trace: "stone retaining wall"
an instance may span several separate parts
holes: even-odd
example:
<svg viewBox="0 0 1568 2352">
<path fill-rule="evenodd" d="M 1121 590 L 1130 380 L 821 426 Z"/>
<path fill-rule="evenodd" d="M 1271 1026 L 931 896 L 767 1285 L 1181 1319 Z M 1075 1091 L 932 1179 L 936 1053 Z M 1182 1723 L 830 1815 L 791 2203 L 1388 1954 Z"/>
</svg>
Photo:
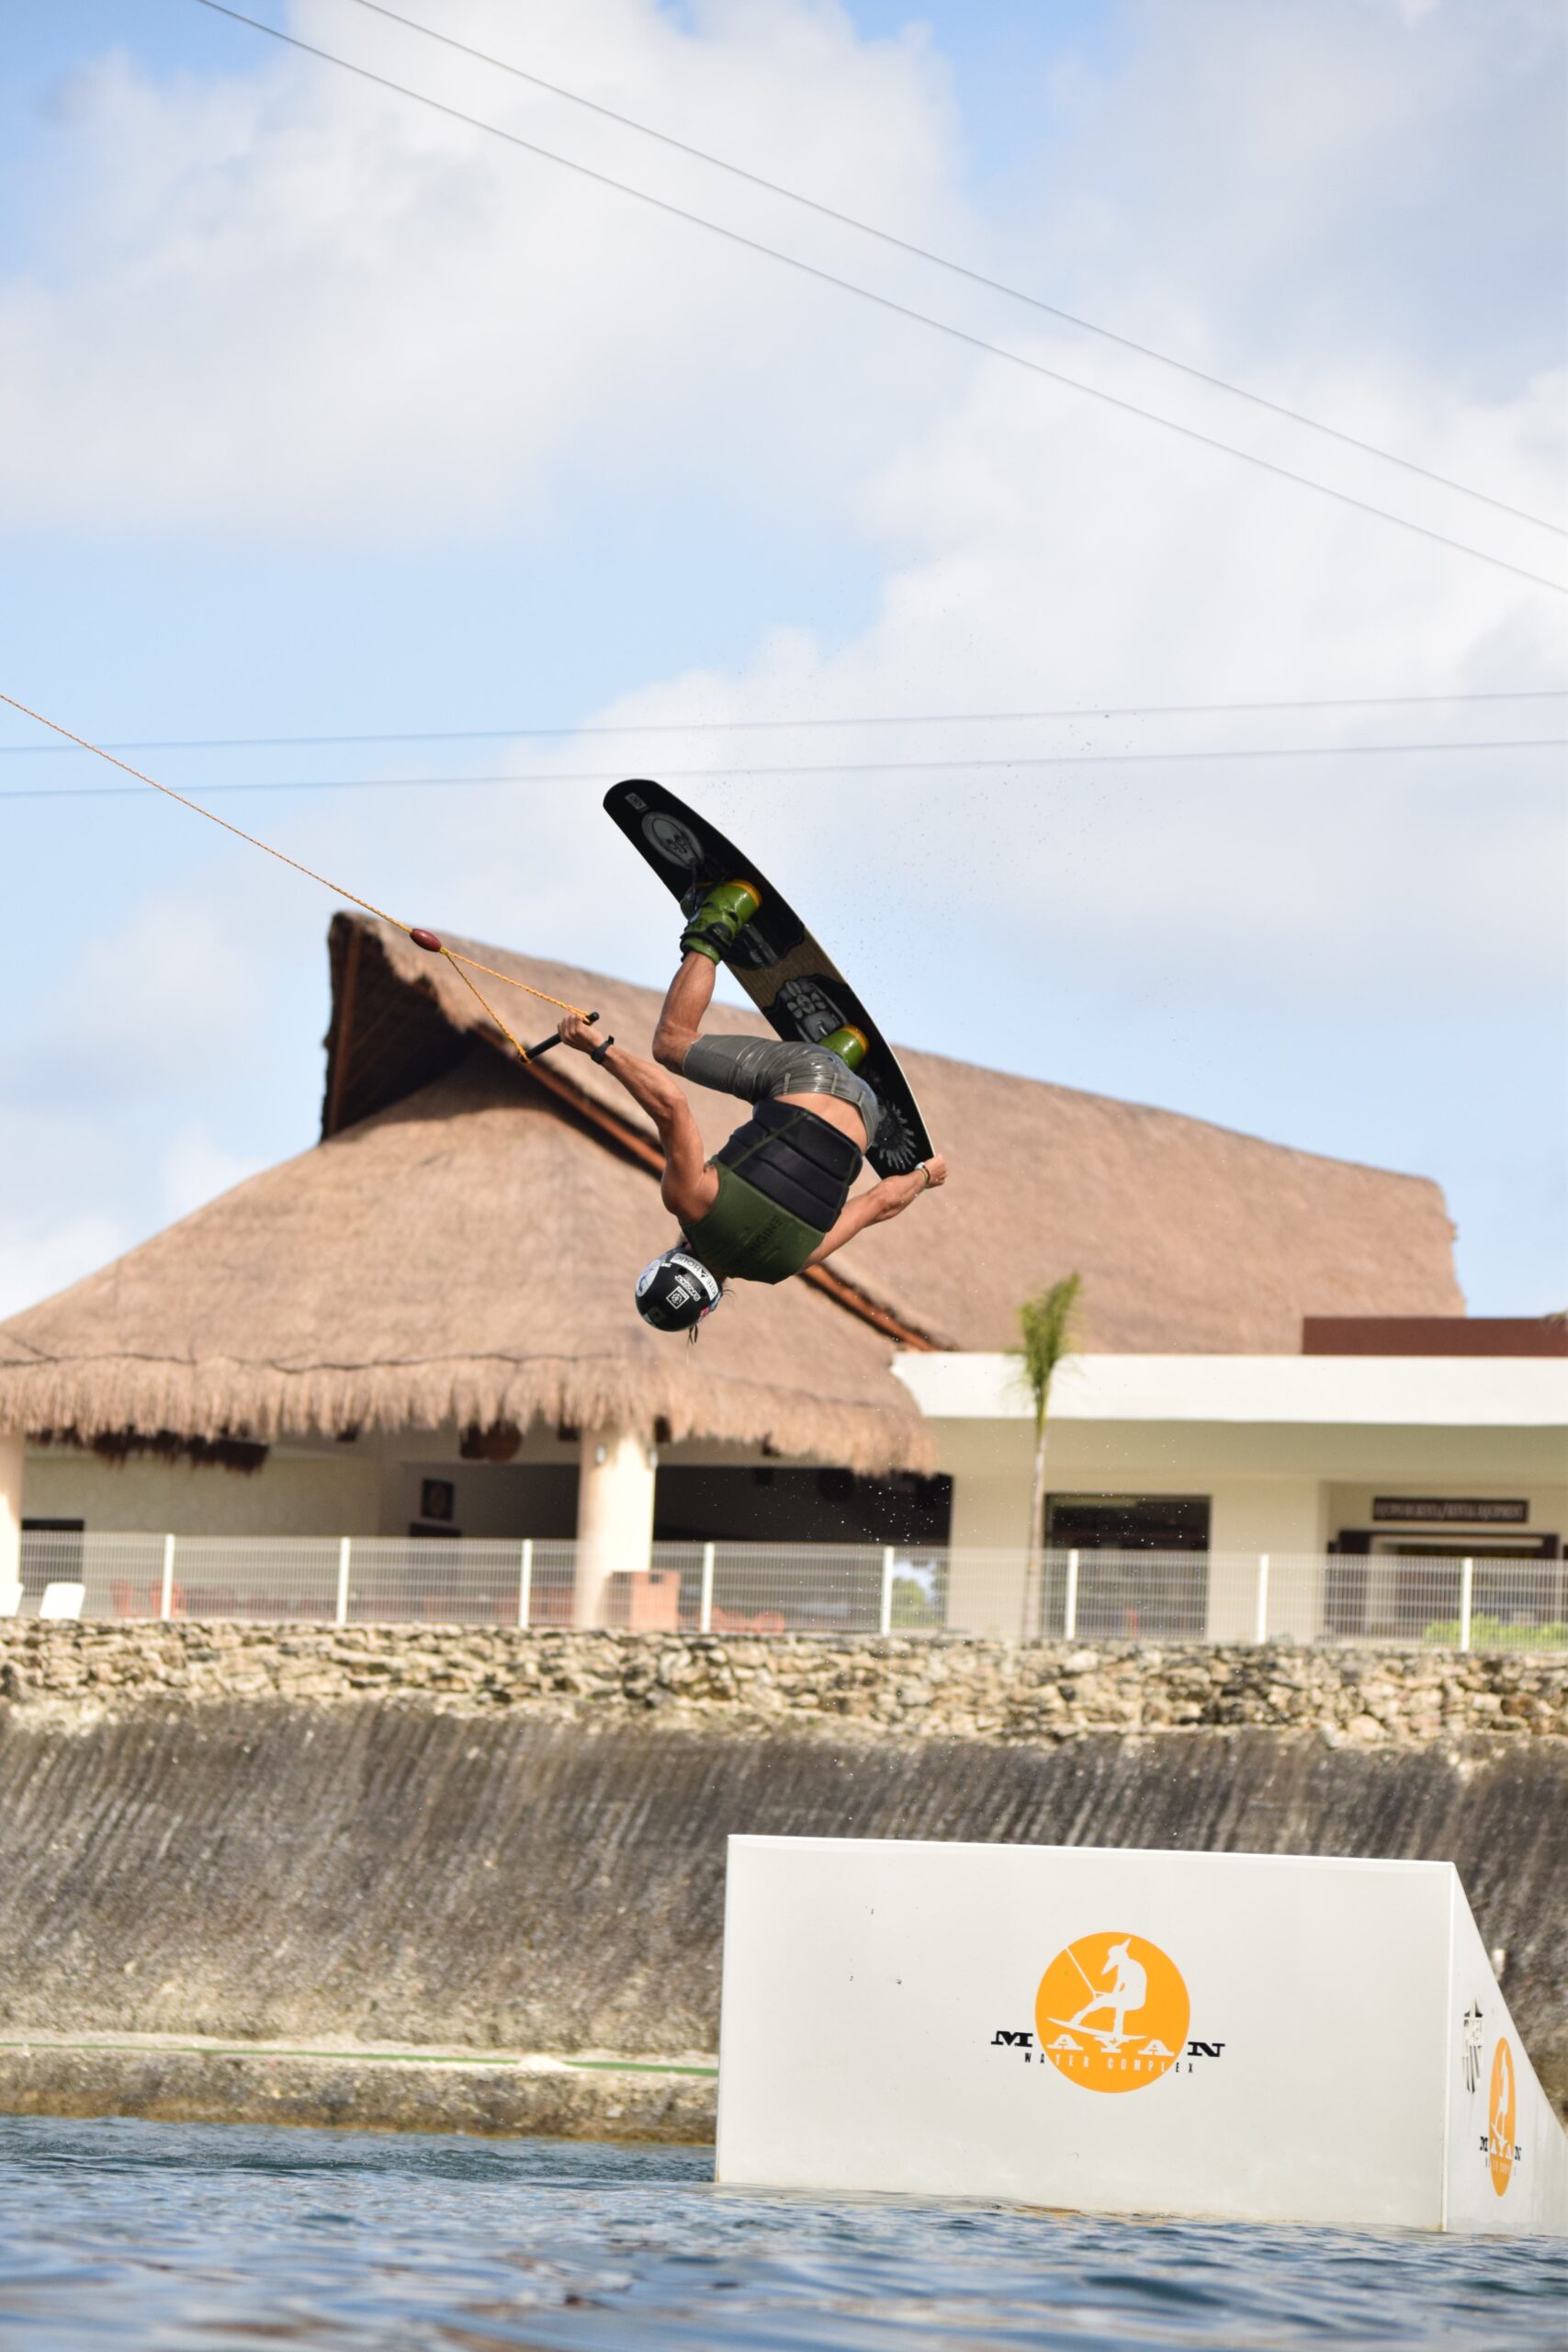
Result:
<svg viewBox="0 0 1568 2352">
<path fill-rule="evenodd" d="M 0 1695 L 19 1702 L 62 1701 L 116 1708 L 161 1696 L 197 1701 L 276 1699 L 329 1704 L 376 1696 L 452 1711 L 529 1711 L 558 1720 L 665 1720 L 672 1726 L 749 1733 L 761 1727 L 1055 1745 L 1083 1735 L 1267 1726 L 1371 1747 L 1417 1745 L 1478 1734 L 1568 1736 L 1568 1657 L 1384 1649 L 1135 1644 L 1029 1644 L 940 1637 L 739 1637 L 444 1627 L 314 1627 L 191 1623 L 64 1625 L 0 1623 Z"/>
</svg>

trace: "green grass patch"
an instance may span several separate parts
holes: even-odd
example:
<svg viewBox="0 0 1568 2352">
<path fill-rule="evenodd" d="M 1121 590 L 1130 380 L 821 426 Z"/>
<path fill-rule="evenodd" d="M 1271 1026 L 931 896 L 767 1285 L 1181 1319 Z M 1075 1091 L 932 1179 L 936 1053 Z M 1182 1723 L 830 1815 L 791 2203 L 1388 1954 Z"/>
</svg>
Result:
<svg viewBox="0 0 1568 2352">
<path fill-rule="evenodd" d="M 1568 1624 L 1560 1621 L 1536 1626 L 1511 1623 L 1478 1612 L 1472 1617 L 1470 1647 L 1474 1651 L 1527 1652 L 1530 1653 L 1568 1651 Z M 1423 1630 L 1422 1641 L 1426 1646 L 1459 1648 L 1461 1638 L 1461 1620 L 1430 1622 Z"/>
</svg>

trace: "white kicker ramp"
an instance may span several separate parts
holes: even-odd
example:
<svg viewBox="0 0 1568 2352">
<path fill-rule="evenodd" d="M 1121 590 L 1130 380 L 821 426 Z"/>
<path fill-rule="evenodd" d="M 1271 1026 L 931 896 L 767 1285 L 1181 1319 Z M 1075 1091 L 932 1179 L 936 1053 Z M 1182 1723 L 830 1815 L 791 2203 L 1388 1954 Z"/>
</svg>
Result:
<svg viewBox="0 0 1568 2352">
<path fill-rule="evenodd" d="M 1518 2040 L 1451 1864 L 897 1841 L 733 1838 L 728 1847 L 716 2174 L 725 2184 L 986 2198 L 1088 2211 L 1512 2233 L 1568 2232 L 1568 2143 Z"/>
</svg>

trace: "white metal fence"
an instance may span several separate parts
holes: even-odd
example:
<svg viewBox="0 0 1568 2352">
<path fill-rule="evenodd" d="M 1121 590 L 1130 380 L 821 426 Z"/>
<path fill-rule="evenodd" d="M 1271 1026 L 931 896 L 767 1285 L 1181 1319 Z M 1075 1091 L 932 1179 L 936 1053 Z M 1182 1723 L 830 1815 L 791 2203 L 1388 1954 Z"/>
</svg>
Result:
<svg viewBox="0 0 1568 2352">
<path fill-rule="evenodd" d="M 1020 1639 L 1379 1643 L 1472 1649 L 1568 1652 L 1568 1561 L 1526 1558 L 1069 1550 L 1043 1554 L 937 1548 L 689 1543 L 655 1544 L 650 1567 L 612 1575 L 582 1600 L 585 1620 L 604 1625 L 724 1634 L 966 1633 Z M 576 1547 L 570 1542 L 227 1537 L 26 1532 L 22 1537 L 20 1615 L 77 1612 L 95 1620 L 216 1619 L 348 1624 L 393 1623 L 551 1627 L 578 1622 Z"/>
</svg>

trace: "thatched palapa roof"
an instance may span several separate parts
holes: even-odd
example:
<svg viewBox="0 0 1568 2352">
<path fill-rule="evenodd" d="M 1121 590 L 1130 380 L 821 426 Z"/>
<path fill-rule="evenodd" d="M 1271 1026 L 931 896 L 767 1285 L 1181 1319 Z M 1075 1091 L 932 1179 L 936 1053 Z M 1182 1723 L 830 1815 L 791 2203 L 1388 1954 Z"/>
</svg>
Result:
<svg viewBox="0 0 1568 2352">
<path fill-rule="evenodd" d="M 1442 1197 L 1432 1183 L 1296 1152 L 1183 1117 L 913 1053 L 907 1064 L 953 1178 L 907 1216 L 864 1236 L 819 1276 L 771 1288 L 739 1283 L 694 1349 L 646 1330 L 630 1306 L 632 1274 L 672 1233 L 658 1199 L 652 1127 L 609 1075 L 576 1054 L 519 1069 L 451 968 L 374 919 L 339 914 L 331 927 L 333 998 L 321 1142 L 246 1182 L 71 1289 L 0 1326 L 0 1425 L 95 1435 L 129 1430 L 263 1438 L 374 1427 L 604 1422 L 746 1442 L 874 1472 L 930 1464 L 928 1436 L 889 1366 L 895 1346 L 1007 1347 L 1021 1296 L 1075 1267 L 1085 1274 L 1088 1344 L 1103 1351 L 1294 1351 L 1303 1314 L 1461 1314 Z M 604 1029 L 646 1050 L 659 993 L 583 972 L 453 940 L 553 994 L 600 1008 Z M 481 981 L 524 1035 L 548 1029 L 551 1010 Z M 716 1145 L 739 1115 L 728 1099 L 692 1090 L 705 1138 Z M 716 1025 L 760 1033 L 758 1015 L 725 1008 Z"/>
</svg>

